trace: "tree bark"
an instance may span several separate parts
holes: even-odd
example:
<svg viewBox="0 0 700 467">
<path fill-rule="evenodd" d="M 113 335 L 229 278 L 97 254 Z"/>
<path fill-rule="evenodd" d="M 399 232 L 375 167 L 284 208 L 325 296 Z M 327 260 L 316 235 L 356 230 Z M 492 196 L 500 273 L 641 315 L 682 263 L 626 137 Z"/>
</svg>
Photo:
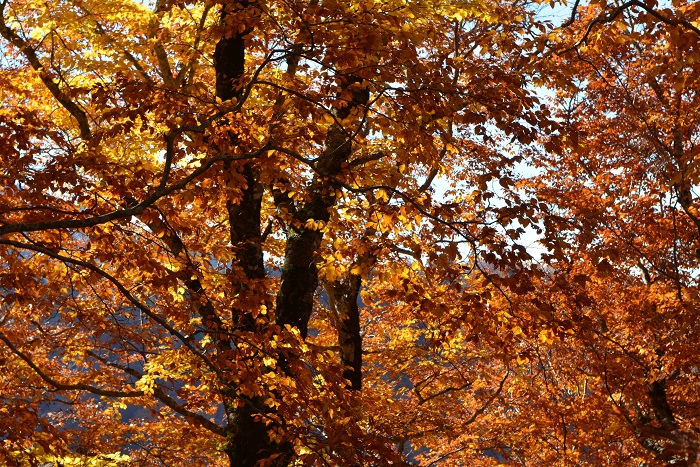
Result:
<svg viewBox="0 0 700 467">
<path fill-rule="evenodd" d="M 298 327 L 303 338 L 307 336 L 309 320 L 312 312 L 314 295 L 318 285 L 317 252 L 324 234 L 319 230 L 289 227 L 279 294 L 277 298 L 276 315 L 278 324 Z M 296 220 L 303 226 L 309 220 L 328 222 L 330 215 L 330 210 L 336 203 L 334 192 L 336 187 L 335 177 L 339 175 L 345 162 L 347 162 L 352 152 L 352 136 L 336 123 L 329 127 L 324 148 L 315 168 L 316 172 L 310 188 L 311 200 L 295 213 Z M 339 122 L 346 118 L 355 110 L 367 105 L 369 98 L 369 91 L 356 85 L 362 81 L 352 75 L 341 85 L 341 92 L 350 91 L 353 98 L 343 107 L 334 109 L 335 115 Z"/>
<path fill-rule="evenodd" d="M 236 270 L 231 279 L 240 296 L 244 296 L 246 302 L 254 306 L 266 300 L 265 291 L 257 290 L 256 286 L 266 275 L 263 262 L 261 224 L 261 208 L 263 188 L 259 180 L 259 171 L 252 161 L 239 166 L 233 165 L 226 167 L 231 176 L 238 175 L 246 186 L 240 186 L 242 195 L 239 200 L 227 200 L 227 206 L 231 245 L 235 255 Z M 261 417 L 268 410 L 260 398 L 237 393 L 233 387 L 223 393 L 225 411 L 227 416 L 225 452 L 228 456 L 231 467 L 251 467 L 277 453 L 276 461 L 271 465 L 286 465 L 292 451 L 288 444 L 278 444 L 271 441 L 268 435 L 268 429 Z M 216 80 L 216 95 L 223 101 L 241 98 L 242 78 L 245 71 L 245 30 L 220 39 L 215 48 L 214 61 Z M 221 14 L 221 24 L 239 32 L 235 21 L 241 21 L 250 2 L 242 1 L 234 9 L 224 5 Z M 240 331 L 255 332 L 255 321 L 248 309 L 233 309 L 232 314 L 232 325 Z M 238 137 L 232 133 L 230 143 L 232 147 L 238 144 Z"/>
<path fill-rule="evenodd" d="M 318 230 L 289 227 L 281 280 L 276 303 L 276 324 L 297 326 L 302 337 L 306 338 L 315 294 L 318 285 L 317 252 L 324 234 Z M 247 303 L 263 300 L 264 291 L 256 290 L 255 284 L 266 276 L 262 257 L 261 206 L 263 190 L 259 180 L 259 173 L 254 163 L 249 162 L 236 170 L 245 179 L 241 200 L 227 202 L 232 247 L 236 255 L 236 265 L 243 276 L 239 282 L 239 294 L 245 294 Z M 250 467 L 274 455 L 273 466 L 287 465 L 294 454 L 290 442 L 275 443 L 269 439 L 267 427 L 260 419 L 267 409 L 259 398 L 237 394 L 237 397 L 224 395 L 227 419 L 225 451 L 229 458 L 231 467 Z M 337 123 L 329 128 L 324 148 L 315 168 L 316 173 L 310 187 L 310 201 L 295 211 L 297 220 L 303 225 L 309 220 L 329 222 L 331 208 L 335 205 L 335 179 L 352 152 L 352 137 Z M 241 79 L 245 71 L 245 35 L 250 31 L 246 30 L 218 40 L 214 56 L 217 95 L 223 101 L 241 98 Z M 351 91 L 352 100 L 335 109 L 334 113 L 340 122 L 356 109 L 367 104 L 370 93 L 358 86 L 360 79 L 351 76 L 341 87 L 342 92 Z M 239 330 L 255 331 L 255 322 L 246 310 L 234 310 L 234 324 Z M 221 20 L 225 26 L 250 4 L 242 2 L 237 10 L 222 9 Z M 232 135 L 232 146 L 237 143 L 235 135 Z M 356 324 L 359 336 L 359 315 Z M 247 28 L 231 28 L 236 31 Z"/>
<path fill-rule="evenodd" d="M 330 302 L 337 319 L 336 326 L 340 351 L 340 360 L 343 367 L 343 377 L 349 381 L 348 388 L 358 391 L 362 389 L 362 339 L 360 325 L 359 307 L 357 302 L 362 284 L 361 276 L 351 273 L 342 283 L 338 281 L 326 287 Z"/>
</svg>

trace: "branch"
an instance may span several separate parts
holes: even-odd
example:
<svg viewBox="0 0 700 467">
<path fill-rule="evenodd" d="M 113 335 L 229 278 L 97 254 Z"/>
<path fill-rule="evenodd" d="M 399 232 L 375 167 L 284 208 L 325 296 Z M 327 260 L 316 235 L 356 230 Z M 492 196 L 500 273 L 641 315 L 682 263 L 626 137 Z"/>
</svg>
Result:
<svg viewBox="0 0 700 467">
<path fill-rule="evenodd" d="M 177 403 L 173 398 L 169 396 L 161 389 L 157 387 L 154 387 L 154 396 L 160 400 L 164 404 L 175 412 L 200 424 L 208 430 L 222 437 L 226 436 L 225 430 L 215 423 L 203 416 L 194 412 L 189 411 Z"/>
<path fill-rule="evenodd" d="M 459 386 L 454 387 L 450 386 L 443 389 L 437 392 L 426 397 L 423 397 L 418 388 L 414 387 L 414 392 L 418 398 L 419 406 L 433 399 L 449 393 L 455 391 L 460 391 L 471 388 L 472 385 L 470 381 Z"/>
<path fill-rule="evenodd" d="M 153 395 L 169 408 L 183 416 L 200 424 L 210 431 L 220 436 L 225 436 L 225 431 L 218 425 L 200 414 L 191 411 L 186 409 L 175 401 L 172 397 L 168 396 L 163 390 L 158 387 L 154 387 Z M 100 361 L 104 364 L 118 369 L 126 373 L 135 378 L 140 378 L 144 375 L 132 368 L 112 362 L 110 362 L 106 359 L 91 351 L 87 351 L 87 354 Z"/>
<path fill-rule="evenodd" d="M 171 88 L 175 88 L 175 82 L 166 51 L 165 50 L 161 41 L 158 36 L 158 30 L 162 16 L 166 7 L 166 2 L 163 0 L 157 0 L 154 8 L 155 18 L 150 21 L 148 27 L 148 38 L 154 42 L 153 49 L 158 63 L 158 67 L 162 78 L 165 84 Z"/>
<path fill-rule="evenodd" d="M 639 0 L 631 0 L 624 3 L 607 15 L 596 18 L 590 23 L 581 39 L 572 46 L 560 52 L 557 52 L 557 55 L 561 55 L 579 47 L 579 46 L 587 41 L 589 36 L 596 24 L 603 24 L 611 22 L 627 9 L 631 7 L 639 7 L 666 25 L 679 26 L 696 33 L 700 36 L 700 29 L 687 20 L 679 20 L 665 17 L 663 15 Z M 570 19 L 561 26 L 566 27 L 572 24 L 575 18 L 576 11 L 579 1 L 577 0 L 575 4 Z"/>
<path fill-rule="evenodd" d="M 38 73 L 40 78 L 48 90 L 54 97 L 77 121 L 80 133 L 82 139 L 87 140 L 91 138 L 91 133 L 90 126 L 87 115 L 83 109 L 72 100 L 68 98 L 55 81 L 50 76 L 41 63 L 35 51 L 26 40 L 22 39 L 19 35 L 6 24 L 4 17 L 4 9 L 7 2 L 3 2 L 0 6 L 0 35 L 19 49 L 34 70 Z"/>
<path fill-rule="evenodd" d="M 105 390 L 81 383 L 73 384 L 64 384 L 59 382 L 50 376 L 40 368 L 25 354 L 21 351 L 6 337 L 4 333 L 0 333 L 0 340 L 6 344 L 14 354 L 21 358 L 42 380 L 59 390 L 65 391 L 70 390 L 83 390 L 100 396 L 124 398 L 125 397 L 140 397 L 144 395 L 144 391 L 130 391 L 128 392 L 112 390 Z"/>
<path fill-rule="evenodd" d="M 670 25 L 677 26 L 681 26 L 700 35 L 700 29 L 687 20 L 678 20 L 664 17 L 664 16 L 652 8 L 648 6 L 644 3 L 638 0 L 635 0 L 630 3 L 641 8 L 662 22 Z"/>
<path fill-rule="evenodd" d="M 182 68 L 176 77 L 175 80 L 178 86 L 181 87 L 191 83 L 194 77 L 197 59 L 193 56 L 191 60 L 184 66 Z M 210 10 L 212 8 L 212 4 L 206 4 L 202 13 L 194 41 L 191 47 L 193 50 L 197 51 L 201 40 L 202 31 L 204 30 L 204 26 Z"/>
<path fill-rule="evenodd" d="M 8 224 L 0 227 L 0 237 L 9 233 L 24 232 L 30 232 L 57 229 L 74 229 L 94 226 L 118 219 L 139 215 L 161 198 L 184 188 L 193 180 L 204 173 L 216 163 L 250 159 L 254 158 L 270 149 L 267 145 L 255 151 L 238 156 L 220 155 L 211 158 L 179 182 L 167 187 L 162 186 L 139 203 L 131 207 L 84 219 L 49 221 L 30 223 Z"/>
<path fill-rule="evenodd" d="M 28 244 L 10 240 L 0 240 L 0 244 L 12 246 L 19 248 L 37 252 L 66 263 L 71 264 L 85 268 L 101 276 L 111 282 L 129 302 L 164 328 L 172 335 L 176 337 L 191 351 L 205 362 L 210 369 L 218 375 L 222 382 L 226 382 L 217 367 L 212 363 L 210 359 L 192 344 L 191 340 L 186 337 L 170 325 L 166 320 L 159 316 L 133 296 L 115 277 L 98 267 L 88 262 L 68 257 L 54 252 L 42 246 L 38 245 Z"/>
<path fill-rule="evenodd" d="M 485 412 L 488 407 L 501 393 L 508 377 L 511 371 L 507 370 L 503 378 L 500 383 L 498 388 L 480 408 L 476 410 L 472 416 L 467 420 L 465 422 L 466 425 L 473 423 L 479 416 Z"/>
<path fill-rule="evenodd" d="M 127 60 L 129 61 L 145 81 L 150 84 L 154 84 L 152 80 L 138 60 L 126 47 L 122 47 L 122 52 Z M 95 25 L 95 31 L 100 35 L 105 37 L 109 40 L 111 45 L 114 45 L 112 39 L 108 33 L 97 19 L 93 18 Z M 91 12 L 82 4 L 77 1 L 73 4 L 87 16 L 93 16 Z"/>
<path fill-rule="evenodd" d="M 380 151 L 373 154 L 363 157 L 358 158 L 348 163 L 348 167 L 355 167 L 364 164 L 368 162 L 379 160 L 387 156 L 386 152 Z"/>
<path fill-rule="evenodd" d="M 580 1 L 581 0 L 576 0 L 574 4 L 573 5 L 571 15 L 569 19 L 564 23 L 560 26 L 563 27 L 567 27 L 574 23 L 577 11 Z"/>
</svg>

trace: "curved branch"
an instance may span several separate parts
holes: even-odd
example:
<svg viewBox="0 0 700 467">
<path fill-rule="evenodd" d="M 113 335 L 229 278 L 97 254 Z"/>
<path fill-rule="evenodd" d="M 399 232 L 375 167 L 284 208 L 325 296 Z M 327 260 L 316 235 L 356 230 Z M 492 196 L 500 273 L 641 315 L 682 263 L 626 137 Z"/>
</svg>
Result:
<svg viewBox="0 0 700 467">
<path fill-rule="evenodd" d="M 658 20 L 665 24 L 673 26 L 679 26 L 700 35 L 700 29 L 690 22 L 686 20 L 680 20 L 666 17 L 640 0 L 631 0 L 615 8 L 610 14 L 596 18 L 588 25 L 584 34 L 573 46 L 569 47 L 564 50 L 556 53 L 561 55 L 577 48 L 588 40 L 588 38 L 596 24 L 603 24 L 611 22 L 627 9 L 631 7 L 639 7 Z M 570 18 L 561 27 L 569 27 L 574 21 L 579 1 L 576 1 Z"/>
<path fill-rule="evenodd" d="M 0 227 L 0 237 L 9 233 L 26 232 L 31 232 L 56 229 L 74 229 L 94 226 L 118 219 L 139 215 L 161 198 L 184 188 L 192 181 L 204 173 L 216 163 L 250 159 L 254 158 L 268 150 L 270 146 L 266 145 L 255 151 L 237 156 L 220 154 L 208 160 L 182 180 L 168 187 L 163 186 L 159 188 L 139 203 L 129 208 L 117 210 L 104 214 L 82 219 L 63 220 L 28 223 L 8 224 Z"/>
<path fill-rule="evenodd" d="M 219 370 L 211 361 L 208 357 L 193 345 L 191 341 L 179 331 L 169 324 L 166 320 L 155 313 L 148 307 L 133 296 L 118 279 L 95 265 L 84 261 L 72 258 L 59 254 L 39 245 L 28 244 L 10 240 L 0 240 L 0 244 L 37 252 L 57 260 L 85 268 L 103 277 L 113 284 L 117 289 L 129 302 L 143 313 L 160 325 L 179 340 L 191 351 L 204 362 L 213 372 L 217 374 L 222 382 L 226 382 Z"/>
<path fill-rule="evenodd" d="M 506 370 L 506 372 L 499 385 L 497 389 L 484 403 L 480 408 L 476 410 L 468 420 L 466 420 L 465 424 L 470 424 L 474 422 L 479 416 L 485 412 L 490 404 L 501 394 L 505 384 L 510 374 L 510 370 Z"/>
<path fill-rule="evenodd" d="M 121 398 L 128 397 L 140 397 L 144 395 L 144 392 L 139 390 L 126 392 L 122 391 L 100 389 L 92 386 L 80 383 L 74 384 L 64 384 L 59 382 L 41 369 L 25 354 L 20 350 L 6 337 L 4 333 L 0 333 L 0 341 L 4 342 L 10 350 L 27 364 L 42 380 L 59 390 L 65 391 L 70 390 L 83 390 L 101 396 Z"/>
<path fill-rule="evenodd" d="M 175 401 L 172 397 L 168 396 L 163 390 L 158 387 L 153 387 L 153 395 L 165 405 L 177 413 L 200 424 L 208 430 L 220 436 L 225 436 L 225 431 L 218 425 L 200 414 L 191 411 L 186 409 Z M 88 350 L 87 354 L 100 361 L 104 364 L 118 369 L 126 373 L 135 378 L 141 378 L 143 374 L 129 367 L 108 361 L 94 352 Z"/>
<path fill-rule="evenodd" d="M 0 7 L 0 35 L 19 49 L 34 70 L 38 73 L 40 78 L 48 90 L 54 97 L 77 121 L 80 133 L 82 139 L 87 140 L 91 138 L 91 133 L 90 126 L 86 112 L 81 107 L 68 97 L 54 80 L 50 76 L 39 60 L 36 51 L 32 48 L 28 42 L 21 37 L 11 28 L 6 23 L 4 17 L 4 9 L 7 2 L 3 2 Z"/>
</svg>

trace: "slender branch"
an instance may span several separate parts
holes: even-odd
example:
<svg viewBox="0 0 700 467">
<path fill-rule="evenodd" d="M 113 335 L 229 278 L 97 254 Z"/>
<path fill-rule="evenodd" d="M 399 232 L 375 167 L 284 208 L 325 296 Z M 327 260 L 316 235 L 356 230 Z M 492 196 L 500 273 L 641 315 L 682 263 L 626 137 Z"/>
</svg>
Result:
<svg viewBox="0 0 700 467">
<path fill-rule="evenodd" d="M 576 0 L 573 5 L 571 15 L 569 19 L 564 23 L 560 26 L 564 28 L 569 26 L 573 24 L 575 20 L 576 15 L 580 0 Z"/>
<path fill-rule="evenodd" d="M 159 387 L 153 387 L 154 392 L 153 395 L 166 405 L 169 408 L 183 416 L 197 422 L 210 431 L 220 436 L 226 436 L 226 433 L 224 429 L 212 421 L 201 415 L 190 411 L 186 409 L 176 402 L 173 398 L 169 396 Z"/>
<path fill-rule="evenodd" d="M 470 381 L 459 386 L 453 387 L 454 386 L 447 387 L 435 393 L 425 397 L 421 394 L 419 389 L 415 388 L 414 387 L 414 391 L 418 399 L 420 405 L 421 405 L 431 400 L 439 397 L 446 394 L 456 391 L 460 391 L 471 388 L 472 385 Z"/>
<path fill-rule="evenodd" d="M 387 153 L 383 152 L 384 151 L 380 151 L 367 156 L 355 159 L 348 163 L 348 167 L 354 167 L 373 161 L 379 160 L 385 157 L 387 157 Z"/>
<path fill-rule="evenodd" d="M 175 88 L 175 81 L 167 54 L 161 40 L 158 36 L 158 30 L 160 26 L 160 22 L 165 10 L 166 6 L 165 0 L 157 0 L 154 8 L 155 18 L 150 21 L 148 28 L 148 36 L 150 40 L 154 41 L 153 49 L 157 60 L 160 73 L 164 83 L 171 88 Z"/>
<path fill-rule="evenodd" d="M 21 37 L 11 28 L 6 24 L 4 16 L 4 9 L 6 4 L 4 1 L 0 6 L 0 35 L 19 49 L 34 70 L 38 73 L 40 78 L 48 90 L 54 97 L 77 121 L 80 133 L 82 139 L 87 140 L 91 138 L 91 132 L 87 114 L 81 107 L 68 97 L 55 81 L 51 77 L 42 64 L 36 52 L 25 39 Z"/>
<path fill-rule="evenodd" d="M 465 424 L 470 424 L 474 422 L 478 417 L 486 411 L 488 407 L 501 393 L 508 378 L 510 374 L 510 370 L 506 370 L 506 372 L 499 385 L 497 389 L 481 407 L 474 412 L 470 418 L 466 420 Z"/>
<path fill-rule="evenodd" d="M 561 55 L 577 48 L 588 40 L 588 38 L 596 24 L 603 24 L 611 22 L 626 10 L 631 7 L 638 7 L 644 10 L 649 14 L 665 24 L 675 26 L 679 26 L 696 33 L 700 36 L 700 29 L 688 20 L 680 20 L 666 17 L 640 0 L 631 0 L 615 8 L 610 14 L 598 17 L 589 23 L 583 36 L 574 45 L 556 53 Z M 562 27 L 567 27 L 573 23 L 577 7 L 579 2 L 577 1 L 574 6 L 571 17 Z"/>
<path fill-rule="evenodd" d="M 8 224 L 0 227 L 0 237 L 9 233 L 39 231 L 57 229 L 76 229 L 94 226 L 118 219 L 139 215 L 161 198 L 184 188 L 192 181 L 207 171 L 217 162 L 225 162 L 252 159 L 270 149 L 267 145 L 255 151 L 237 156 L 221 154 L 211 158 L 180 181 L 168 187 L 162 187 L 156 190 L 139 203 L 129 208 L 117 210 L 104 214 L 82 219 L 63 220 L 28 223 Z"/>
<path fill-rule="evenodd" d="M 677 26 L 681 26 L 700 35 L 700 28 L 697 27 L 692 23 L 686 20 L 678 20 L 670 18 L 665 17 L 660 13 L 647 5 L 643 2 L 638 0 L 633 0 L 632 4 L 641 8 L 662 22 L 670 25 Z"/>
<path fill-rule="evenodd" d="M 155 313 L 148 307 L 133 296 L 118 279 L 95 265 L 84 261 L 72 258 L 56 253 L 49 249 L 39 245 L 28 244 L 10 240 L 0 240 L 0 244 L 12 246 L 19 248 L 37 252 L 66 263 L 82 267 L 96 273 L 111 282 L 128 301 L 146 315 L 160 325 L 179 340 L 191 351 L 205 362 L 209 368 L 217 374 L 221 379 L 221 381 L 225 381 L 217 367 L 213 364 L 209 358 L 192 344 L 191 340 L 186 337 L 180 332 L 171 326 L 166 320 Z"/>
<path fill-rule="evenodd" d="M 58 381 L 42 370 L 39 366 L 35 364 L 31 358 L 16 347 L 4 333 L 0 333 L 0 341 L 4 342 L 11 351 L 21 359 L 44 381 L 57 389 L 62 391 L 73 390 L 80 390 L 89 392 L 101 396 L 122 398 L 127 397 L 140 397 L 144 395 L 144 391 L 121 391 L 101 389 L 88 385 L 80 383 L 70 384 L 65 384 Z"/>
<path fill-rule="evenodd" d="M 218 425 L 200 414 L 185 409 L 182 405 L 177 403 L 174 399 L 165 393 L 165 391 L 158 387 L 154 387 L 153 395 L 169 408 L 183 416 L 200 424 L 210 431 L 220 436 L 225 436 L 225 431 Z M 87 354 L 98 360 L 104 364 L 111 367 L 116 368 L 126 373 L 135 378 L 141 378 L 143 374 L 132 368 L 112 362 L 110 362 L 106 359 L 91 351 L 87 351 Z"/>
<path fill-rule="evenodd" d="M 131 63 L 134 68 L 147 83 L 154 84 L 152 80 L 139 61 L 126 47 L 121 47 L 121 51 L 127 61 Z M 114 44 L 111 37 L 98 20 L 93 18 L 95 25 L 95 31 L 100 35 L 107 38 L 110 42 L 113 46 Z M 82 11 L 87 16 L 93 16 L 91 12 L 82 4 L 75 1 L 74 5 Z"/>
<path fill-rule="evenodd" d="M 195 72 L 197 59 L 194 55 L 189 62 L 182 68 L 175 79 L 178 86 L 185 86 L 193 81 Z M 202 14 L 192 47 L 192 50 L 197 51 L 201 40 L 201 36 L 209 13 L 213 5 L 207 3 L 202 13 Z"/>
</svg>

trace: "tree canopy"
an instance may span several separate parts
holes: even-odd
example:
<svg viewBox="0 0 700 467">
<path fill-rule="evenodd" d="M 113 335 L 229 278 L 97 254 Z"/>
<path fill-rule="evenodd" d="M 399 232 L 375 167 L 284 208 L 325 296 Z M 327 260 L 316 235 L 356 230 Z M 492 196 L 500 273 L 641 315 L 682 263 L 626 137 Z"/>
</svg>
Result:
<svg viewBox="0 0 700 467">
<path fill-rule="evenodd" d="M 270 1 L 0 0 L 0 395 L 0 462 L 5 465 L 178 466 L 591 465 L 697 465 L 700 458 L 700 95 L 700 3 L 684 0 L 539 2 L 528 0 L 274 0 Z"/>
</svg>

